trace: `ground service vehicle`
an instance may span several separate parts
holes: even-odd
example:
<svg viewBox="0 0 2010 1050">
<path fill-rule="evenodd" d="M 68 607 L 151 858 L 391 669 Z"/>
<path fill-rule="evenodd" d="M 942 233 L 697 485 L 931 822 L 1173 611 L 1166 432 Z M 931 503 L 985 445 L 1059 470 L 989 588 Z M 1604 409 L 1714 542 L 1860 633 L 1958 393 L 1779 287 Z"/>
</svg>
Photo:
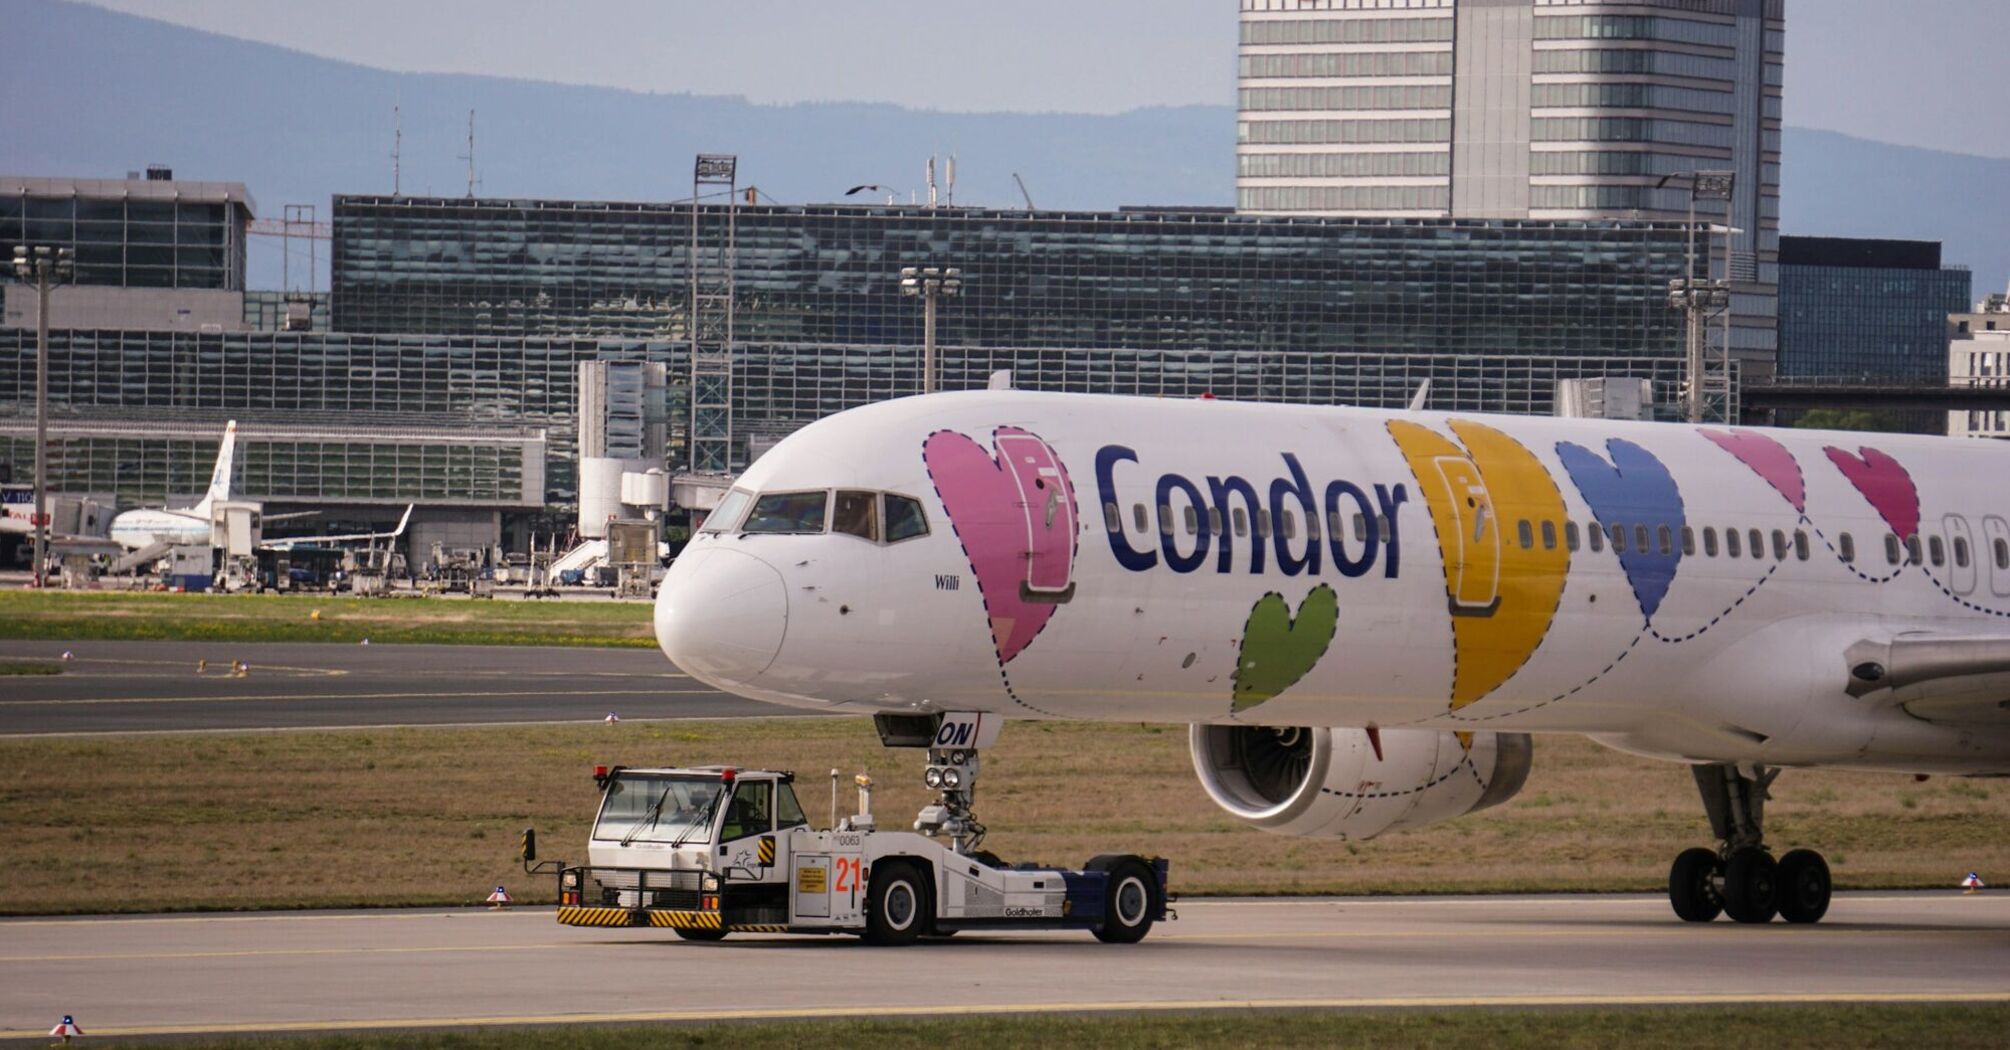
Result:
<svg viewBox="0 0 2010 1050">
<path fill-rule="evenodd" d="M 733 932 L 860 933 L 868 943 L 891 945 L 976 929 L 1080 929 L 1110 943 L 1140 941 L 1167 911 L 1168 861 L 1121 854 L 1097 856 L 1079 871 L 1032 865 L 1010 866 L 978 849 L 983 828 L 968 818 L 968 790 L 974 781 L 978 753 L 969 749 L 932 750 L 927 780 L 944 798 L 923 810 L 915 827 L 947 836 L 877 829 L 871 810 L 871 779 L 859 775 L 860 811 L 824 831 L 811 827 L 798 800 L 791 772 L 710 766 L 694 768 L 596 768 L 602 798 L 584 866 L 547 862 L 530 870 L 558 874 L 560 924 L 669 928 L 686 940 L 716 941 Z M 536 861 L 534 832 L 525 831 L 526 867 Z"/>
</svg>

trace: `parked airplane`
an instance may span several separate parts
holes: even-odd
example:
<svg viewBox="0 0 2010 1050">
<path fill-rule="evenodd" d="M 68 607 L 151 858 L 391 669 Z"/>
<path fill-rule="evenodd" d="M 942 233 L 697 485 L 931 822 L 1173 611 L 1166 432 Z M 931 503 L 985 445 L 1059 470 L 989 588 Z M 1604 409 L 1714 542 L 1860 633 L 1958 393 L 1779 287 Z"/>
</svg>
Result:
<svg viewBox="0 0 2010 1050">
<path fill-rule="evenodd" d="M 395 528 L 387 532 L 358 533 L 285 538 L 266 540 L 260 545 L 268 549 L 281 550 L 311 546 L 337 546 L 353 543 L 367 543 L 379 540 L 394 540 L 401 536 L 409 523 L 415 504 L 408 504 Z"/>
<path fill-rule="evenodd" d="M 1239 820 L 1281 834 L 1358 838 L 1457 817 L 1512 798 L 1531 767 L 1530 733 L 1579 733 L 1622 751 L 1689 764 L 1719 845 L 1682 852 L 1670 869 L 1670 901 L 1683 920 L 1818 921 L 1830 902 L 1829 866 L 1811 849 L 1774 856 L 1762 832 L 1767 787 L 1783 766 L 1965 776 L 2010 775 L 2010 492 L 2001 485 L 2010 450 L 1997 443 L 1906 436 L 985 391 L 896 400 L 829 416 L 775 446 L 743 475 L 667 574 L 654 615 L 659 646 L 682 669 L 726 691 L 781 704 L 838 711 L 1189 723 L 1195 770 L 1211 798 Z"/>
<path fill-rule="evenodd" d="M 186 510 L 173 510 L 165 508 L 139 508 L 121 513 L 112 520 L 109 533 L 112 539 L 131 551 L 163 543 L 174 545 L 202 545 L 211 542 L 211 510 L 214 502 L 230 500 L 237 431 L 235 420 L 228 422 L 213 471 L 210 484 L 203 498 L 193 507 Z"/>
</svg>

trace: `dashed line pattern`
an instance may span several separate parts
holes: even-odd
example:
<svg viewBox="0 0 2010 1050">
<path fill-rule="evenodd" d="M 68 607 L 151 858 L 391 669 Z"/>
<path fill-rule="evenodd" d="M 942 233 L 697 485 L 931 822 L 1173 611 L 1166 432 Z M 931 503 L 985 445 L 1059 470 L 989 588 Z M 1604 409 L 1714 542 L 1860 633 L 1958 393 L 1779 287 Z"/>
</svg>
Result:
<svg viewBox="0 0 2010 1050">
<path fill-rule="evenodd" d="M 1376 792 L 1347 792 L 1323 786 L 1319 789 L 1322 794 L 1348 799 L 1368 801 L 1404 797 L 1422 793 L 1457 776 L 1461 772 L 1468 772 L 1483 791 L 1489 786 L 1487 781 L 1479 772 L 1476 764 L 1468 751 L 1452 769 L 1420 786 L 1398 791 Z"/>
</svg>

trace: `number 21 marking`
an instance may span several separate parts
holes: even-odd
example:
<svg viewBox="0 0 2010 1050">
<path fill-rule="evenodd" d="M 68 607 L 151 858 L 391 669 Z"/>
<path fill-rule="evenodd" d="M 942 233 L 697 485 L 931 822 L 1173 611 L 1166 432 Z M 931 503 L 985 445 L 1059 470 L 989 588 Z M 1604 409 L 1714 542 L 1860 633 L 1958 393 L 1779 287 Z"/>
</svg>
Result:
<svg viewBox="0 0 2010 1050">
<path fill-rule="evenodd" d="M 861 858 L 837 857 L 834 861 L 835 879 L 833 891 L 837 893 L 857 892 L 861 887 Z"/>
</svg>

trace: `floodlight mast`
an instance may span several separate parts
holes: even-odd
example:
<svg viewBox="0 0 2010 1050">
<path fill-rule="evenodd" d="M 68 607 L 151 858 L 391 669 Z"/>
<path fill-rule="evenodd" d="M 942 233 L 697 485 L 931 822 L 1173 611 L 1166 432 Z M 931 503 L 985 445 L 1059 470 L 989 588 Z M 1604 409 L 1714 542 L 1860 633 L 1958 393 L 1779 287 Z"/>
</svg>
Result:
<svg viewBox="0 0 2010 1050">
<path fill-rule="evenodd" d="M 924 394 L 936 392 L 939 387 L 936 340 L 938 298 L 960 296 L 962 281 L 961 268 L 911 267 L 900 270 L 900 287 L 902 296 L 922 298 L 924 309 L 922 388 Z"/>
<path fill-rule="evenodd" d="M 55 249 L 45 245 L 32 246 L 16 245 L 13 252 L 14 273 L 20 280 L 36 284 L 38 301 L 37 324 L 36 418 L 33 541 L 33 584 L 38 589 L 46 587 L 46 568 L 49 520 L 47 494 L 47 398 L 50 292 L 54 286 L 68 282 L 74 277 L 74 251 L 67 247 Z"/>
</svg>

